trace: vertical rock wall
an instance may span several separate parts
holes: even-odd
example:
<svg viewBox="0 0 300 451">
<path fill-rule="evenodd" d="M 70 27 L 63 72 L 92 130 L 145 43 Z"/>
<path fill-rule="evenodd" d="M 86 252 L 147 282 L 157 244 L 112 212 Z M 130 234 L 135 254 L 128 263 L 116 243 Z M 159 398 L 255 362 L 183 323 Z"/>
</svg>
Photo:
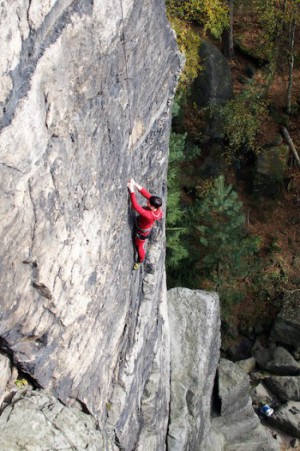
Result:
<svg viewBox="0 0 300 451">
<path fill-rule="evenodd" d="M 163 317 L 163 286 L 164 232 L 148 253 L 154 263 L 155 274 L 132 273 L 133 254 L 132 239 L 133 214 L 129 207 L 126 184 L 131 175 L 154 192 L 165 197 L 170 108 L 178 76 L 180 63 L 174 36 L 166 20 L 163 2 L 159 0 L 20 0 L 0 4 L 1 37 L 0 88 L 0 173 L 1 181 L 0 332 L 2 349 L 11 354 L 16 364 L 42 387 L 49 388 L 65 403 L 77 399 L 104 424 L 108 415 L 111 426 L 117 430 L 117 441 L 127 449 L 139 436 L 139 408 L 151 419 L 149 400 L 143 390 L 150 373 L 158 386 L 166 367 L 158 370 L 156 359 L 162 359 L 160 345 L 165 335 Z M 169 395 L 166 391 L 160 398 L 166 407 Z"/>
<path fill-rule="evenodd" d="M 210 430 L 211 403 L 215 376 L 219 359 L 220 337 L 220 322 L 219 299 L 217 294 L 183 288 L 174 288 L 168 292 L 168 299 L 171 343 L 171 383 L 170 414 L 168 432 L 168 449 L 172 451 L 199 450 L 210 451 L 214 448 L 206 448 L 206 440 Z"/>
</svg>

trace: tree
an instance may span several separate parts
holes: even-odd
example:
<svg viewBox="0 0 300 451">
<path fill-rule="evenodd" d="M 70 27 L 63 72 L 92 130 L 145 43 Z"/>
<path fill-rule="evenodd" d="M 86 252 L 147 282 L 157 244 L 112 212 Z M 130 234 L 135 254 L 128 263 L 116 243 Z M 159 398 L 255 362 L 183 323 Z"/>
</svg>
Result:
<svg viewBox="0 0 300 451">
<path fill-rule="evenodd" d="M 228 27 L 224 29 L 222 36 L 222 51 L 224 55 L 227 59 L 233 59 L 234 57 L 234 53 L 233 32 L 233 27 L 234 7 L 233 0 L 228 0 L 229 18 L 229 25 Z"/>
<path fill-rule="evenodd" d="M 180 50 L 186 56 L 186 63 L 180 81 L 180 89 L 185 90 L 193 81 L 197 76 L 201 67 L 199 55 L 200 38 L 199 25 L 196 29 L 195 24 L 200 25 L 203 35 L 208 31 L 216 38 L 220 38 L 224 29 L 229 26 L 228 17 L 228 9 L 226 0 L 166 0 L 167 15 L 172 27 L 176 31 L 178 45 Z"/>
<path fill-rule="evenodd" d="M 189 22 L 195 22 L 203 27 L 204 32 L 210 31 L 215 38 L 220 38 L 224 28 L 229 26 L 228 17 L 228 8 L 226 0 L 166 0 L 167 10 L 172 17 L 177 17 L 185 20 Z"/>
<path fill-rule="evenodd" d="M 256 144 L 255 140 L 266 111 L 266 105 L 256 94 L 254 89 L 250 86 L 233 99 L 227 102 L 220 110 L 220 116 L 222 119 L 222 125 L 224 136 L 227 139 L 229 148 L 234 151 L 239 151 L 243 146 L 254 151 Z"/>
<path fill-rule="evenodd" d="M 287 110 L 290 110 L 291 93 L 292 89 L 295 44 L 295 36 L 296 28 L 299 24 L 300 20 L 300 0 L 255 0 L 256 12 L 261 25 L 261 40 L 260 45 L 270 62 L 269 66 L 270 70 L 265 95 L 270 87 L 277 69 L 278 60 L 284 56 L 289 66 L 289 71 L 287 93 Z"/>
<path fill-rule="evenodd" d="M 215 289 L 222 290 L 222 286 L 230 280 L 235 280 L 240 277 L 245 277 L 249 274 L 251 266 L 251 260 L 254 255 L 259 249 L 260 241 L 258 237 L 251 236 L 247 233 L 245 217 L 242 208 L 242 204 L 231 185 L 225 185 L 224 176 L 219 176 L 214 182 L 211 188 L 196 206 L 195 211 L 195 221 L 201 225 L 196 226 L 199 242 L 202 247 L 202 259 L 201 263 L 203 275 L 207 276 L 215 283 Z"/>
<path fill-rule="evenodd" d="M 290 12 L 289 13 L 289 56 L 288 54 L 289 60 L 289 74 L 288 78 L 287 99 L 287 113 L 291 115 L 291 105 L 293 78 L 293 74 L 295 55 L 295 37 L 297 24 L 299 24 L 300 18 L 300 11 L 299 13 L 300 5 L 300 0 L 294 0 L 292 3 Z"/>
<path fill-rule="evenodd" d="M 187 232 L 187 228 L 185 224 L 185 216 L 182 210 L 181 199 L 181 188 L 179 180 L 180 164 L 184 158 L 184 150 L 186 142 L 186 134 L 181 134 L 171 133 L 169 149 L 168 182 L 167 213 L 166 219 L 167 223 L 166 233 L 167 237 L 167 255 L 166 262 L 167 268 L 171 271 L 178 268 L 182 260 L 188 256 L 188 252 L 185 237 Z"/>
</svg>

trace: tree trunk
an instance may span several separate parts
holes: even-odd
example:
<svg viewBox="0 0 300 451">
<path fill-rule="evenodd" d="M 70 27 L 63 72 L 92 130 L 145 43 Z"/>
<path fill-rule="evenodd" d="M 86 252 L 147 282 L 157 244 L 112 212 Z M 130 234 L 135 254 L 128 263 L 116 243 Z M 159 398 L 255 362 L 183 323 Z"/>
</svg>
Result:
<svg viewBox="0 0 300 451">
<path fill-rule="evenodd" d="M 222 35 L 222 51 L 224 55 L 227 59 L 232 59 L 234 58 L 234 54 L 233 33 L 233 0 L 228 0 L 229 14 L 229 20 L 230 24 L 228 29 L 224 30 L 224 31 Z"/>
<path fill-rule="evenodd" d="M 291 150 L 293 153 L 297 162 L 298 167 L 300 168 L 300 160 L 299 155 L 296 149 L 288 131 L 285 127 L 281 127 L 281 130 L 283 135 L 287 141 Z"/>
<path fill-rule="evenodd" d="M 290 114 L 291 112 L 291 98 L 293 79 L 294 57 L 294 53 L 295 37 L 296 21 L 294 16 L 290 23 L 289 38 L 289 42 L 290 46 L 289 51 L 290 52 L 289 57 L 289 77 L 288 81 L 287 100 L 287 113 Z"/>
</svg>

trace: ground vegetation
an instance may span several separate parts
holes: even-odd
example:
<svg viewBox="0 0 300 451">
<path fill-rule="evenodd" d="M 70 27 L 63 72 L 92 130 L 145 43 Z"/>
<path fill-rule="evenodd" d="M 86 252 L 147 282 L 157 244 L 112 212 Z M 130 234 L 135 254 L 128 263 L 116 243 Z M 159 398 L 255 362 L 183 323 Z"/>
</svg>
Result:
<svg viewBox="0 0 300 451">
<path fill-rule="evenodd" d="M 179 22 L 181 27 L 193 35 L 193 45 L 189 47 L 189 37 L 180 49 L 185 53 L 187 65 L 177 92 L 170 145 L 169 194 L 167 221 L 167 270 L 169 287 L 182 285 L 194 288 L 217 290 L 221 297 L 223 320 L 253 324 L 261 316 L 270 317 L 276 313 L 277 300 L 286 292 L 300 287 L 300 239 L 298 231 L 300 223 L 300 172 L 292 152 L 286 160 L 282 171 L 271 179 L 268 188 L 257 177 L 257 161 L 261 161 L 267 150 L 289 145 L 281 130 L 287 129 L 295 149 L 300 151 L 300 4 L 299 0 L 255 0 L 246 2 L 242 0 L 210 2 L 198 1 L 182 2 L 178 0 L 168 0 L 167 9 L 171 23 Z M 210 39 L 228 58 L 232 74 L 234 97 L 218 109 L 222 132 L 219 154 L 214 155 L 216 173 L 205 173 L 204 164 L 212 156 L 214 146 L 205 135 L 211 107 L 200 108 L 195 105 L 192 92 L 193 79 L 201 73 L 203 63 L 200 59 L 198 49 L 202 39 Z M 228 34 L 232 40 L 232 51 L 228 51 Z M 179 43 L 182 38 L 179 32 Z"/>
</svg>

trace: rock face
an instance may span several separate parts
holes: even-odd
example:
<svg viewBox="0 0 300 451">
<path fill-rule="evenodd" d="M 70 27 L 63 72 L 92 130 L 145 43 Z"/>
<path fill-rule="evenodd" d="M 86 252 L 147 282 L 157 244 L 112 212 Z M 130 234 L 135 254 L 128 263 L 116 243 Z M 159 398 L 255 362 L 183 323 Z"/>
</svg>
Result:
<svg viewBox="0 0 300 451">
<path fill-rule="evenodd" d="M 233 88 L 230 68 L 227 59 L 222 54 L 217 47 L 207 41 L 203 41 L 200 47 L 199 54 L 204 68 L 195 81 L 194 86 L 194 91 L 195 99 L 199 107 L 208 106 L 223 106 L 233 95 Z"/>
<path fill-rule="evenodd" d="M 283 144 L 283 145 L 275 147 L 270 147 L 261 151 L 256 157 L 256 171 L 253 189 L 261 192 L 265 195 L 271 196 L 277 193 L 279 190 L 286 172 L 289 152 L 289 147 Z"/>
<path fill-rule="evenodd" d="M 180 288 L 174 288 L 168 292 L 169 315 L 171 342 L 171 389 L 170 416 L 168 434 L 168 449 L 172 451 L 197 450 L 203 449 L 204 443 L 208 435 L 210 423 L 211 397 L 219 356 L 220 340 L 220 318 L 218 298 L 216 294 Z"/>
<path fill-rule="evenodd" d="M 20 0 L 0 5 L 2 37 L 0 72 L 1 96 L 0 133 L 1 225 L 0 287 L 1 291 L 0 330 L 1 348 L 12 355 L 15 365 L 42 387 L 51 389 L 60 400 L 68 404 L 77 399 L 102 423 L 108 420 L 119 444 L 127 450 L 138 444 L 141 412 L 146 417 L 141 441 L 147 437 L 147 421 L 152 422 L 152 431 L 161 428 L 152 449 L 161 449 L 167 421 L 168 391 L 162 383 L 168 370 L 165 322 L 166 300 L 164 294 L 164 230 L 156 243 L 149 244 L 149 258 L 156 274 L 132 273 L 133 255 L 132 237 L 133 213 L 129 207 L 126 183 L 131 176 L 165 199 L 168 139 L 170 126 L 170 109 L 181 64 L 174 35 L 167 22 L 163 4 L 160 0 L 95 0 L 31 1 Z M 159 403 L 163 418 L 151 415 Z"/>
<path fill-rule="evenodd" d="M 193 83 L 193 99 L 199 108 L 210 107 L 211 111 L 206 120 L 208 128 L 206 132 L 209 136 L 211 140 L 222 138 L 222 128 L 221 126 L 222 120 L 218 108 L 224 106 L 226 102 L 232 98 L 233 94 L 233 87 L 230 67 L 227 59 L 225 58 L 217 47 L 208 41 L 202 41 L 199 52 L 203 69 Z M 220 166 L 219 158 L 216 158 L 215 167 Z M 207 167 L 210 163 L 205 163 L 206 168 L 205 172 L 207 173 Z"/>
<path fill-rule="evenodd" d="M 0 407 L 1 405 L 5 395 L 5 390 L 8 383 L 11 377 L 11 364 L 9 358 L 5 356 L 0 354 Z"/>
<path fill-rule="evenodd" d="M 66 408 L 52 395 L 42 390 L 32 391 L 21 395 L 8 407 L 4 411 L 0 418 L 0 446 L 2 450 L 20 451 L 27 449 L 37 450 L 41 451 L 45 450 L 57 450 L 61 449 L 68 450 L 76 449 L 81 450 L 86 449 L 92 451 L 99 451 L 105 449 L 105 434 L 98 430 L 94 419 L 90 416 L 77 409 Z M 30 417 L 30 425 L 27 421 Z"/>
</svg>

